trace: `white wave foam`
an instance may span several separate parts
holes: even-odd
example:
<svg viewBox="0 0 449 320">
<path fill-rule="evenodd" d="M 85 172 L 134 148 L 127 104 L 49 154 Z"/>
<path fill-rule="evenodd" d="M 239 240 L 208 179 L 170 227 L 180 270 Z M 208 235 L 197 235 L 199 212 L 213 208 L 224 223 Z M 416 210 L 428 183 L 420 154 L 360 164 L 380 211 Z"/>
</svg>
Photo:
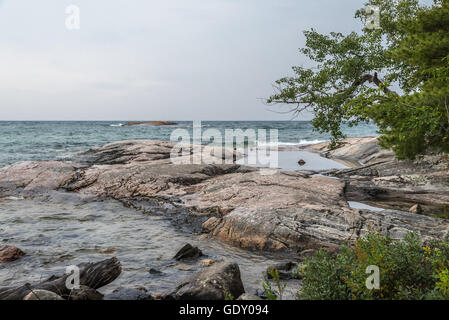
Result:
<svg viewBox="0 0 449 320">
<path fill-rule="evenodd" d="M 111 127 L 121 127 L 125 125 L 121 123 L 119 124 L 110 124 Z"/>
<path fill-rule="evenodd" d="M 300 140 L 299 145 L 310 145 L 322 143 L 327 142 L 326 140 L 321 140 L 315 139 L 317 140 Z"/>
<path fill-rule="evenodd" d="M 297 143 L 289 142 L 274 142 L 262 143 L 258 142 L 258 146 L 261 147 L 266 147 L 285 146 L 297 146 L 310 145 L 322 143 L 326 142 L 326 140 L 320 140 L 316 139 L 314 140 L 301 140 Z"/>
<path fill-rule="evenodd" d="M 25 200 L 23 199 L 25 198 L 21 197 L 8 196 L 3 199 L 15 201 Z"/>
</svg>

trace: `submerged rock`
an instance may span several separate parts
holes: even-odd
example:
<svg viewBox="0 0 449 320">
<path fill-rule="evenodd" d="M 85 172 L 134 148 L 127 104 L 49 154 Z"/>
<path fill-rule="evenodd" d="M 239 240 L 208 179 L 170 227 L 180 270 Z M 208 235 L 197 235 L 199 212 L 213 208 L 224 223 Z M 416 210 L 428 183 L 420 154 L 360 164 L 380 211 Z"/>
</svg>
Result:
<svg viewBox="0 0 449 320">
<path fill-rule="evenodd" d="M 20 258 L 26 254 L 20 249 L 14 246 L 6 245 L 0 245 L 0 264 L 2 263 L 14 261 Z"/>
<path fill-rule="evenodd" d="M 155 275 L 162 275 L 163 273 L 163 272 L 154 268 L 151 268 L 149 271 L 150 274 Z"/>
<path fill-rule="evenodd" d="M 221 262 L 216 264 L 211 267 L 200 272 L 183 284 L 179 286 L 175 294 L 173 295 L 175 299 L 184 300 L 224 300 L 226 296 L 230 294 L 235 298 L 240 296 L 245 292 L 241 278 L 239 266 L 234 263 Z"/>
</svg>

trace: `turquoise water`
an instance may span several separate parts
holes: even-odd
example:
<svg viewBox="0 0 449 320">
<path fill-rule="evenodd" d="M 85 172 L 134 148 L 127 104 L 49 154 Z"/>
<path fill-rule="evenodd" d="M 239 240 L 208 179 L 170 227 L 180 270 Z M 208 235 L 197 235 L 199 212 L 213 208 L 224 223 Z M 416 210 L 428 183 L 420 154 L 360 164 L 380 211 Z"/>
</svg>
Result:
<svg viewBox="0 0 449 320">
<path fill-rule="evenodd" d="M 192 130 L 192 122 L 180 122 L 175 126 L 160 127 L 147 125 L 129 126 L 119 126 L 126 121 L 85 121 L 81 122 L 73 121 L 0 121 L 0 167 L 9 164 L 20 161 L 64 159 L 75 152 L 86 150 L 93 147 L 116 141 L 134 139 L 151 139 L 169 141 L 171 133 L 176 129 L 181 128 Z M 216 128 L 224 133 L 224 129 L 267 129 L 279 129 L 279 144 L 308 144 L 328 140 L 330 135 L 315 133 L 310 122 L 300 121 L 278 121 L 274 122 L 246 121 L 233 122 L 213 121 L 202 121 L 202 131 L 212 128 Z M 345 127 L 344 131 L 348 137 L 367 136 L 376 135 L 377 128 L 373 125 L 364 124 L 353 128 Z"/>
</svg>

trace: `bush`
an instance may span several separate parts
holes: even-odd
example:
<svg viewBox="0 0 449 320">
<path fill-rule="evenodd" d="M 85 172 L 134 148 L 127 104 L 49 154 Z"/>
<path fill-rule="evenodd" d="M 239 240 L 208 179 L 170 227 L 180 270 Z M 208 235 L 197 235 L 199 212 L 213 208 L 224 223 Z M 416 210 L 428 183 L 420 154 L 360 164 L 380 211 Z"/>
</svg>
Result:
<svg viewBox="0 0 449 320">
<path fill-rule="evenodd" d="M 417 234 L 408 234 L 403 241 L 394 240 L 393 239 L 374 234 L 358 240 L 354 246 L 344 245 L 338 254 L 332 255 L 323 250 L 318 252 L 315 256 L 305 260 L 302 270 L 303 285 L 297 299 L 314 300 L 372 300 L 376 299 L 385 300 L 395 299 L 408 300 L 435 299 L 449 299 L 449 241 L 433 241 L 423 246 Z M 366 273 L 367 267 L 373 265 L 379 267 L 380 273 L 380 289 L 369 290 L 366 285 L 366 280 L 371 275 Z"/>
</svg>

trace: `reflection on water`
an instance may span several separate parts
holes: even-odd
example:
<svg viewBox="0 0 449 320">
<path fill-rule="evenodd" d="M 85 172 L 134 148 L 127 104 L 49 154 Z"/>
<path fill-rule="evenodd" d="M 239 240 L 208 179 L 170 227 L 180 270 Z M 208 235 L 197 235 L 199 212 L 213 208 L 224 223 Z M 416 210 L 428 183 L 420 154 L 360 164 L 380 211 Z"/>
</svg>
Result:
<svg viewBox="0 0 449 320">
<path fill-rule="evenodd" d="M 172 289 L 182 280 L 200 269 L 200 263 L 180 263 L 175 266 L 172 258 L 178 249 L 188 242 L 199 247 L 207 255 L 206 259 L 234 261 L 239 264 L 246 291 L 252 293 L 261 287 L 262 274 L 268 266 L 281 261 L 273 257 L 263 256 L 247 252 L 210 240 L 205 241 L 196 236 L 176 230 L 171 222 L 161 216 L 146 215 L 126 207 L 115 201 L 96 202 L 83 204 L 68 201 L 60 202 L 41 202 L 30 200 L 14 200 L 0 199 L 0 244 L 14 245 L 26 252 L 26 256 L 14 262 L 0 265 L 0 286 L 16 285 L 43 280 L 53 274 L 62 274 L 67 266 L 83 262 L 103 260 L 115 256 L 121 261 L 123 268 L 122 276 L 101 291 L 108 292 L 119 286 L 133 287 L 142 286 L 153 292 L 162 292 Z M 163 274 L 150 274 L 150 268 L 161 270 Z"/>
</svg>

